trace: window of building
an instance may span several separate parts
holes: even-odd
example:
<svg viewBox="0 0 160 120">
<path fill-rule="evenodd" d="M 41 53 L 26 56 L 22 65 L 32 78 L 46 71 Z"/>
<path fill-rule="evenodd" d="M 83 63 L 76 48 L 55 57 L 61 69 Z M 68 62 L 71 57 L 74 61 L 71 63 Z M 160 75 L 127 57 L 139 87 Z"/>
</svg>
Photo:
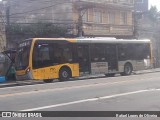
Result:
<svg viewBox="0 0 160 120">
<path fill-rule="evenodd" d="M 136 0 L 136 3 L 143 3 L 143 0 Z"/>
<path fill-rule="evenodd" d="M 88 15 L 88 22 L 93 22 L 93 17 L 92 19 L 93 13 L 93 9 L 88 9 L 88 13 L 87 11 Z"/>
<path fill-rule="evenodd" d="M 81 13 L 84 15 L 82 16 L 83 22 L 88 22 L 88 11 L 83 12 L 85 13 Z"/>
<path fill-rule="evenodd" d="M 115 12 L 109 12 L 108 15 L 108 20 L 109 24 L 115 24 Z"/>
<path fill-rule="evenodd" d="M 127 13 L 125 12 L 121 12 L 120 15 L 120 24 L 122 25 L 127 24 Z"/>
<path fill-rule="evenodd" d="M 119 0 L 119 2 L 121 2 L 125 3 L 129 1 L 130 0 Z"/>
<path fill-rule="evenodd" d="M 102 21 L 102 14 L 98 9 L 94 9 L 94 14 L 93 18 L 94 22 L 99 23 L 103 22 Z"/>
<path fill-rule="evenodd" d="M 134 0 L 129 0 L 131 1 L 129 2 L 133 4 L 134 2 Z"/>
</svg>

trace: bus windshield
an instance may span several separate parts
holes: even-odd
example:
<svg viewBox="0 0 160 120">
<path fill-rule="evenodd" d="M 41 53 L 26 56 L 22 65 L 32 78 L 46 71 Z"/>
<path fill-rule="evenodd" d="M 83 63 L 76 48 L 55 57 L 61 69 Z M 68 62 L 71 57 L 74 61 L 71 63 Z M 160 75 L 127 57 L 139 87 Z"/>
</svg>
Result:
<svg viewBox="0 0 160 120">
<path fill-rule="evenodd" d="M 19 46 L 17 52 L 16 60 L 15 64 L 16 62 L 15 66 L 16 65 L 15 69 L 16 67 L 16 70 L 23 70 L 27 68 L 29 64 L 29 59 L 30 47 L 31 43 L 30 45 L 31 42 L 29 41 L 28 41 L 21 43 Z"/>
</svg>

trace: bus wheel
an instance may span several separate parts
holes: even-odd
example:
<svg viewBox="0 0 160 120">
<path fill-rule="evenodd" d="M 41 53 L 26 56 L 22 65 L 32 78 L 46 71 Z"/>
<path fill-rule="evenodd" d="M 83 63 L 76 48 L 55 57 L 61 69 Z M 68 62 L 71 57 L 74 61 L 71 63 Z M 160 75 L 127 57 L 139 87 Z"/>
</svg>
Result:
<svg viewBox="0 0 160 120">
<path fill-rule="evenodd" d="M 53 79 L 47 79 L 42 81 L 46 82 L 44 83 L 49 83 L 53 82 Z"/>
<path fill-rule="evenodd" d="M 67 68 L 62 68 L 61 70 L 60 68 L 59 75 L 59 80 L 62 81 L 66 81 L 70 79 L 71 75 L 71 73 L 69 69 Z"/>
<path fill-rule="evenodd" d="M 130 63 L 126 63 L 128 64 L 125 64 L 124 68 L 124 72 L 120 74 L 123 76 L 131 75 L 131 74 L 133 70 L 133 68 L 131 64 Z"/>
</svg>

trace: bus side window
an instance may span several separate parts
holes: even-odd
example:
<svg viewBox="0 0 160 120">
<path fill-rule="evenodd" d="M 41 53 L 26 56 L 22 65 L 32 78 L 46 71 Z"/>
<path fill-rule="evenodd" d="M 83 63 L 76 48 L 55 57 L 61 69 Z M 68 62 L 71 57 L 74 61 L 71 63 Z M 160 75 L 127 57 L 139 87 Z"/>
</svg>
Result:
<svg viewBox="0 0 160 120">
<path fill-rule="evenodd" d="M 71 62 L 72 60 L 72 56 L 70 48 L 67 46 L 65 48 L 64 46 L 63 52 L 64 62 Z"/>
<path fill-rule="evenodd" d="M 79 60 L 83 59 L 83 50 L 81 46 L 78 46 L 78 52 L 77 50 L 78 54 L 78 58 Z"/>
<path fill-rule="evenodd" d="M 40 56 L 42 61 L 45 61 L 50 60 L 49 53 L 49 48 L 45 46 L 46 47 L 42 47 L 40 51 L 41 56 Z"/>
<path fill-rule="evenodd" d="M 106 61 L 105 52 L 105 45 L 98 45 L 99 49 L 98 54 L 99 54 L 99 58 L 100 62 Z"/>
<path fill-rule="evenodd" d="M 105 55 L 103 55 L 104 50 L 103 50 L 101 45 L 95 44 L 91 46 L 91 60 L 94 62 L 99 62 L 105 60 L 105 56 L 104 58 Z"/>
<path fill-rule="evenodd" d="M 88 62 L 88 49 L 85 45 L 83 46 L 84 45 L 79 45 L 77 49 L 77 53 L 78 61 L 81 65 L 83 62 L 83 64 L 87 62 Z"/>
<path fill-rule="evenodd" d="M 136 59 L 139 60 L 143 60 L 144 58 L 144 53 L 145 55 L 144 50 L 144 45 L 138 44 L 136 46 L 135 52 L 136 50 Z"/>
<path fill-rule="evenodd" d="M 54 48 L 54 58 L 53 59 L 54 63 L 58 64 L 59 63 L 60 63 L 62 58 L 60 57 L 62 57 L 61 53 L 61 49 L 57 46 L 58 47 Z"/>
<path fill-rule="evenodd" d="M 126 45 L 120 44 L 118 47 L 118 59 L 121 61 L 127 60 L 126 55 L 127 49 Z"/>
<path fill-rule="evenodd" d="M 36 45 L 33 51 L 33 63 L 32 61 L 33 65 L 33 68 L 39 68 L 46 67 L 51 65 L 50 55 L 49 54 L 49 46 L 47 45 L 40 44 L 42 45 L 38 44 L 40 45 Z"/>
<path fill-rule="evenodd" d="M 50 45 L 50 49 L 49 54 L 50 54 L 50 58 L 53 64 L 57 64 L 71 62 L 72 60 L 72 53 L 69 45 L 66 44 L 54 43 Z"/>
<path fill-rule="evenodd" d="M 148 59 L 150 59 L 150 48 L 149 44 L 144 44 L 143 47 L 143 56 L 142 54 L 143 58 Z"/>
</svg>

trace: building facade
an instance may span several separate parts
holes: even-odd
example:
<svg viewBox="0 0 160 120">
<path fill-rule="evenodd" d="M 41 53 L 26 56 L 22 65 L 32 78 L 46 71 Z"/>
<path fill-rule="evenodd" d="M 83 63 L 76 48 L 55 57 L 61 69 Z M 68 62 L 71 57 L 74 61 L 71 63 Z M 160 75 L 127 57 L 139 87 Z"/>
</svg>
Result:
<svg viewBox="0 0 160 120">
<path fill-rule="evenodd" d="M 4 18 L 5 14 L 4 7 L 2 3 L 0 1 L 0 52 L 4 51 L 6 48 L 6 42 L 5 29 L 5 16 Z"/>
<path fill-rule="evenodd" d="M 133 4 L 133 0 L 100 0 L 102 1 L 94 0 L 88 2 L 88 0 L 84 0 L 76 2 L 75 1 L 75 6 L 73 7 L 75 11 L 73 16 L 74 22 L 77 18 L 78 20 L 78 15 L 76 18 L 77 13 L 80 11 L 83 17 L 82 16 L 83 22 L 83 29 L 84 35 L 89 36 L 110 36 L 117 37 L 132 36 L 133 34 L 133 22 L 132 16 Z"/>
<path fill-rule="evenodd" d="M 25 23 L 46 22 L 51 22 L 55 24 L 59 24 L 67 26 L 68 30 L 68 34 L 75 36 L 77 36 L 79 32 L 83 32 L 84 37 L 85 36 L 106 36 L 123 37 L 132 36 L 133 34 L 133 21 L 132 14 L 134 7 L 134 0 L 57 0 L 36 0 L 32 1 L 28 0 L 14 0 L 10 1 L 8 0 L 8 3 L 10 7 L 10 22 L 13 23 Z"/>
</svg>

